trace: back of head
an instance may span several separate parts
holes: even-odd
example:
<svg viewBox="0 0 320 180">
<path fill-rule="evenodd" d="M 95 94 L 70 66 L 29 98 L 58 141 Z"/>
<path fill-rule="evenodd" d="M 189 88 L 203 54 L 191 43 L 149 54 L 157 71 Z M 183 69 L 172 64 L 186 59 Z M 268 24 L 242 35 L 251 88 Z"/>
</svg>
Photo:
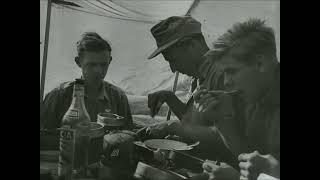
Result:
<svg viewBox="0 0 320 180">
<path fill-rule="evenodd" d="M 98 34 L 94 32 L 85 32 L 82 36 L 81 41 L 80 39 L 77 43 L 77 48 L 78 56 L 80 56 L 86 51 L 92 52 L 109 51 L 111 54 L 111 47 L 109 43 Z"/>
<path fill-rule="evenodd" d="M 217 54 L 223 55 L 228 53 L 232 49 L 236 47 L 243 49 L 245 53 L 243 53 L 242 57 L 236 59 L 241 60 L 245 63 L 248 64 L 254 63 L 254 56 L 261 54 L 268 56 L 270 60 L 276 60 L 276 44 L 275 37 L 273 29 L 265 25 L 265 21 L 258 19 L 249 19 L 248 21 L 234 24 L 233 27 L 228 30 L 223 35 L 219 37 L 217 41 L 213 43 L 214 48 Z"/>
</svg>

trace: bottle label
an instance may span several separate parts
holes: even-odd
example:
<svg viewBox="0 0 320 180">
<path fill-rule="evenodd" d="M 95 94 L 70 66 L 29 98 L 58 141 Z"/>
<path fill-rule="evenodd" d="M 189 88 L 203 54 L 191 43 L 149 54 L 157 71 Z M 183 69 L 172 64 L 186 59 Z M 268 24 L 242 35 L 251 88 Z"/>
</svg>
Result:
<svg viewBox="0 0 320 180">
<path fill-rule="evenodd" d="M 58 176 L 63 176 L 70 177 L 72 172 L 72 169 L 74 161 L 75 140 L 75 130 L 71 129 L 63 128 L 60 132 L 60 150 L 58 168 Z"/>
<path fill-rule="evenodd" d="M 68 112 L 67 116 L 73 118 L 79 118 L 79 110 L 76 109 L 72 109 Z"/>
</svg>

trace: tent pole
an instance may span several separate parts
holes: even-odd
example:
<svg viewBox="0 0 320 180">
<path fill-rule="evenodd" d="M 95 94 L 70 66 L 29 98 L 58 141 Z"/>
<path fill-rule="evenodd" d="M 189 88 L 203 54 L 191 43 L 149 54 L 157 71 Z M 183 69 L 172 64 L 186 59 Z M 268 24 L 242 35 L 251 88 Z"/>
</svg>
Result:
<svg viewBox="0 0 320 180">
<path fill-rule="evenodd" d="M 189 16 L 193 10 L 197 7 L 200 1 L 201 0 L 194 0 L 187 12 L 186 15 Z"/>
<path fill-rule="evenodd" d="M 194 8 L 199 4 L 200 0 L 194 0 L 187 12 L 186 15 L 189 16 Z M 179 74 L 179 72 L 176 72 L 175 77 L 173 88 L 172 90 L 174 94 L 175 93 L 177 86 Z M 167 113 L 167 120 L 170 120 L 171 116 L 171 110 L 170 107 Z"/>
<path fill-rule="evenodd" d="M 48 0 L 47 7 L 46 27 L 45 32 L 45 37 L 44 48 L 43 55 L 42 70 L 41 74 L 40 91 L 40 104 L 43 100 L 44 91 L 45 79 L 46 74 L 47 60 L 48 52 L 49 38 L 50 26 L 51 10 L 52 0 Z"/>
</svg>

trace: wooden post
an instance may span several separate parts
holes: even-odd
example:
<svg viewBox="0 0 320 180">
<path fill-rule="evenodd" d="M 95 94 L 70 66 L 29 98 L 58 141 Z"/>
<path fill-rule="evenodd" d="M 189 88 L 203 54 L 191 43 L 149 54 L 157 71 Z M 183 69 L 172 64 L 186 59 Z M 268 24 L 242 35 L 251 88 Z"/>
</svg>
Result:
<svg viewBox="0 0 320 180">
<path fill-rule="evenodd" d="M 52 0 L 48 0 L 47 7 L 46 27 L 45 32 L 45 37 L 44 48 L 43 55 L 42 70 L 41 74 L 40 91 L 40 102 L 44 101 L 43 100 L 44 90 L 45 80 L 46 72 L 47 62 L 48 50 L 49 40 L 50 24 L 51 10 Z"/>
</svg>

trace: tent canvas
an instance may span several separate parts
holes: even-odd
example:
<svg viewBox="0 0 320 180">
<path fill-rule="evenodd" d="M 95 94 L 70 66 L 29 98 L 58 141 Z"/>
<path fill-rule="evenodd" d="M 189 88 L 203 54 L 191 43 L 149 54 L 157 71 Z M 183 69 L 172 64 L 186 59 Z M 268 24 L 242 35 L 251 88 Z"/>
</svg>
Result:
<svg viewBox="0 0 320 180">
<path fill-rule="evenodd" d="M 111 43 L 113 60 L 109 69 L 106 80 L 122 88 L 129 95 L 134 95 L 138 99 L 145 100 L 147 94 L 153 91 L 172 88 L 175 76 L 171 71 L 167 62 L 163 60 L 162 54 L 158 56 L 153 60 L 147 60 L 147 58 L 156 47 L 155 42 L 150 32 L 150 28 L 157 22 L 162 19 L 175 15 L 184 15 L 189 9 L 194 2 L 193 0 L 154 0 L 147 1 L 143 0 L 66 0 L 79 4 L 81 7 L 70 9 L 69 7 L 54 4 L 52 8 L 49 48 L 45 90 L 45 94 L 63 81 L 68 81 L 80 77 L 80 72 L 74 61 L 74 57 L 76 54 L 76 43 L 79 39 L 82 33 L 88 31 L 94 31 L 100 34 Z M 230 27 L 233 23 L 246 20 L 251 17 L 258 17 L 266 20 L 267 24 L 274 28 L 276 34 L 278 54 L 280 60 L 280 1 L 264 1 L 260 0 L 252 1 L 230 1 L 232 0 L 218 1 L 198 0 L 197 6 L 191 11 L 191 15 L 202 23 L 202 28 L 209 47 L 215 39 Z M 46 12 L 46 1 L 40 0 L 40 40 L 42 43 L 44 39 L 44 35 Z M 188 88 L 189 79 L 185 75 L 180 75 L 177 90 L 184 95 Z M 42 64 L 43 42 L 40 46 L 40 74 Z"/>
</svg>

